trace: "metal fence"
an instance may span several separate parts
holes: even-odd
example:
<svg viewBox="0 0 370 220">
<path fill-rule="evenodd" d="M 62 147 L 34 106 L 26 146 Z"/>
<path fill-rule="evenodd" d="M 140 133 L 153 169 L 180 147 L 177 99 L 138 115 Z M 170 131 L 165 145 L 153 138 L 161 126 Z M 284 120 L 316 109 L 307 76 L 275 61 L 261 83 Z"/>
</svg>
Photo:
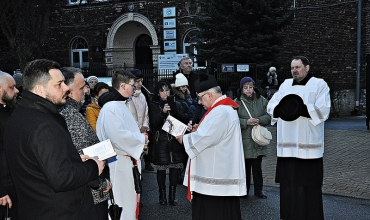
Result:
<svg viewBox="0 0 370 220">
<path fill-rule="evenodd" d="M 254 71 L 250 72 L 237 72 L 239 73 L 222 72 L 217 69 L 205 68 L 207 69 L 202 69 L 194 70 L 194 74 L 199 74 L 203 72 L 209 74 L 214 75 L 217 80 L 219 85 L 224 93 L 233 98 L 235 97 L 236 91 L 239 87 L 239 83 L 241 79 L 246 76 L 254 77 Z M 157 82 L 161 80 L 165 80 L 171 83 L 174 83 L 174 70 L 159 70 L 155 68 L 149 69 L 141 69 L 143 76 L 143 84 L 148 90 L 152 92 Z M 128 68 L 124 66 L 114 66 L 110 68 L 104 65 L 100 66 L 93 66 L 82 68 L 83 74 L 86 77 L 93 75 L 99 77 L 111 77 L 113 69 L 118 69 L 120 68 L 130 70 L 133 68 Z"/>
</svg>

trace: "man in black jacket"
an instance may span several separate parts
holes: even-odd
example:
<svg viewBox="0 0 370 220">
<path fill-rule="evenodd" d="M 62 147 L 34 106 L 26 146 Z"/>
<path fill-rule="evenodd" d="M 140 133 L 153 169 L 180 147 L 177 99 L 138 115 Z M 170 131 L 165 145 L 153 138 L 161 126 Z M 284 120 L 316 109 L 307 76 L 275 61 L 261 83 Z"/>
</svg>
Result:
<svg viewBox="0 0 370 220">
<path fill-rule="evenodd" d="M 184 75 L 187 79 L 188 80 L 189 90 L 192 98 L 196 98 L 196 93 L 195 89 L 197 85 L 196 84 L 200 83 L 196 80 L 198 80 L 198 75 L 193 72 L 193 62 L 191 58 L 189 57 L 185 57 L 181 59 L 179 63 L 180 72 L 184 74 Z M 175 77 L 174 78 L 175 80 Z"/>
<path fill-rule="evenodd" d="M 9 168 L 17 194 L 19 204 L 18 209 L 19 219 L 23 220 L 27 219 L 50 220 L 64 219 L 85 220 L 96 219 L 92 195 L 87 183 L 97 179 L 104 167 L 104 162 L 85 156 L 80 156 L 73 143 L 64 118 L 59 114 L 58 109 L 61 105 L 65 104 L 69 89 L 66 85 L 58 63 L 48 60 L 34 60 L 26 65 L 23 75 L 23 82 L 24 90 L 22 100 L 9 118 L 5 133 L 6 156 L 8 160 Z"/>
<path fill-rule="evenodd" d="M 0 219 L 5 219 L 7 212 L 7 205 L 9 206 L 8 215 L 10 217 L 14 220 L 18 219 L 16 213 L 17 215 L 17 201 L 14 186 L 10 175 L 8 169 L 5 153 L 5 146 L 3 145 L 3 141 L 5 129 L 6 124 L 13 110 L 14 105 L 18 92 L 15 81 L 10 74 L 0 71 Z"/>
</svg>

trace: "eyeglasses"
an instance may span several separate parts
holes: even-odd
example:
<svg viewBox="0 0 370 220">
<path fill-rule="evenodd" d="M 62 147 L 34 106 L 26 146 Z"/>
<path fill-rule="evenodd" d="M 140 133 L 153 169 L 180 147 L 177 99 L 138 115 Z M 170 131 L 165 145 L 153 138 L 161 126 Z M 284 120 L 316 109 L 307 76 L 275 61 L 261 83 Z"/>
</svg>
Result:
<svg viewBox="0 0 370 220">
<path fill-rule="evenodd" d="M 208 92 L 205 92 L 203 95 L 199 96 L 198 95 L 198 100 L 202 100 L 203 96 L 206 96 L 204 95 L 208 94 Z"/>
</svg>

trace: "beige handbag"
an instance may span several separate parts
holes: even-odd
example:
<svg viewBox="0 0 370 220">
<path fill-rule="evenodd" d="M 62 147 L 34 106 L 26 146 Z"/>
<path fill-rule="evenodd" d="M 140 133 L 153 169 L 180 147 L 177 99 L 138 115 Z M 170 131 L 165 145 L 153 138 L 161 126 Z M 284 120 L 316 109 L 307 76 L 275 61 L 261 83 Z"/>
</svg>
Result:
<svg viewBox="0 0 370 220">
<path fill-rule="evenodd" d="M 272 139 L 272 135 L 270 131 L 265 127 L 258 124 L 259 125 L 254 126 L 252 129 L 251 135 L 254 142 L 261 146 L 265 146 L 269 144 L 271 139 Z M 244 100 L 241 100 L 251 119 L 252 117 L 248 109 L 243 101 Z"/>
</svg>

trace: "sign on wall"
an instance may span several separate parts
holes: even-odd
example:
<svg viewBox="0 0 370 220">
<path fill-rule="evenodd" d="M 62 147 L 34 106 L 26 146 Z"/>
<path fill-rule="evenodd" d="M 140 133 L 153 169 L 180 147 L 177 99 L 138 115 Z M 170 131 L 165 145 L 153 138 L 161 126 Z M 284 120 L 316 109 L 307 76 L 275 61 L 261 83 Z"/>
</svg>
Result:
<svg viewBox="0 0 370 220">
<path fill-rule="evenodd" d="M 221 64 L 221 68 L 222 72 L 234 72 L 234 64 Z"/>
<path fill-rule="evenodd" d="M 164 33 L 164 40 L 169 39 L 176 39 L 176 29 L 170 29 L 166 30 L 166 28 L 163 33 Z"/>
<path fill-rule="evenodd" d="M 176 8 L 174 7 L 169 7 L 167 8 L 163 8 L 163 17 L 175 17 L 176 15 Z"/>
<path fill-rule="evenodd" d="M 164 50 L 168 51 L 169 50 L 176 50 L 177 45 L 176 44 L 176 40 L 171 40 L 173 41 L 164 41 Z"/>
<path fill-rule="evenodd" d="M 158 69 L 161 70 L 165 69 L 176 70 L 178 69 L 178 64 L 181 59 L 181 58 L 189 56 L 186 54 L 170 54 L 168 55 L 158 55 Z"/>
<path fill-rule="evenodd" d="M 172 28 L 176 28 L 176 18 L 171 18 L 169 19 L 163 19 L 163 28 L 165 29 Z"/>
<path fill-rule="evenodd" d="M 237 72 L 249 72 L 249 65 L 247 64 L 237 64 Z"/>
<path fill-rule="evenodd" d="M 176 34 L 176 7 L 166 7 L 168 8 L 163 8 L 163 30 L 164 48 L 163 48 L 165 52 L 172 52 L 176 54 L 177 53 Z"/>
</svg>

